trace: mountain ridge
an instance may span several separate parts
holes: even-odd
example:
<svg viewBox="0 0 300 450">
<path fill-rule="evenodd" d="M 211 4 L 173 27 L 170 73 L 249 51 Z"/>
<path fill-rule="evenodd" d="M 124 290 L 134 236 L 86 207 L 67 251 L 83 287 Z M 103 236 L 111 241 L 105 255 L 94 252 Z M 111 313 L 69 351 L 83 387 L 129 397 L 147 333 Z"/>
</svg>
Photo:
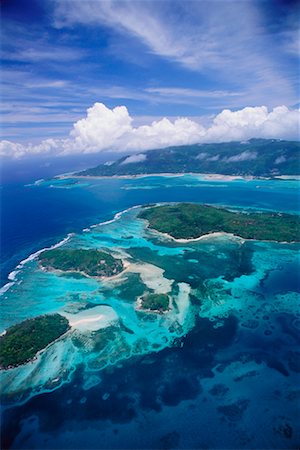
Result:
<svg viewBox="0 0 300 450">
<path fill-rule="evenodd" d="M 300 175 L 300 142 L 270 139 L 252 139 L 248 141 L 235 141 L 226 143 L 194 144 L 142 151 L 124 156 L 113 162 L 108 162 L 75 174 L 79 176 L 115 176 L 172 173 L 217 173 L 225 175 L 257 176 Z"/>
</svg>

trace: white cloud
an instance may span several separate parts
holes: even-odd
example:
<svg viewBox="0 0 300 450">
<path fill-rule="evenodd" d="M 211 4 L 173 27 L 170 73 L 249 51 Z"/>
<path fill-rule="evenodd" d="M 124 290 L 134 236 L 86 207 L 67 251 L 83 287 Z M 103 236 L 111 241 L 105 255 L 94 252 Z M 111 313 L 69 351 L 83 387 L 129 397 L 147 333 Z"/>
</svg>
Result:
<svg viewBox="0 0 300 450">
<path fill-rule="evenodd" d="M 148 157 L 144 154 L 136 154 L 138 155 L 133 155 L 126 158 L 121 164 L 128 164 L 133 163 L 144 162 L 147 158 Z"/>
<path fill-rule="evenodd" d="M 107 0 L 103 1 L 87 0 L 79 2 L 71 0 L 55 0 L 55 22 L 58 27 L 73 26 L 79 23 L 86 26 L 111 28 L 112 32 L 122 36 L 130 44 L 133 38 L 144 46 L 147 52 L 172 61 L 190 70 L 206 73 L 210 78 L 214 78 L 214 72 L 232 85 L 233 80 L 245 94 L 249 100 L 249 93 L 256 98 L 259 92 L 259 102 L 271 104 L 274 98 L 283 98 L 291 104 L 297 95 L 297 86 L 291 80 L 283 57 L 290 53 L 289 47 L 295 52 L 298 27 L 285 26 L 290 30 L 288 36 L 277 34 L 279 45 L 273 34 L 265 32 L 265 10 L 259 2 L 247 1 L 238 2 L 233 0 L 212 2 L 207 0 L 195 2 L 176 2 L 169 0 L 161 2 L 126 0 Z M 157 94 L 171 96 L 173 92 L 160 90 Z M 122 58 L 123 47 L 119 49 Z"/>
<path fill-rule="evenodd" d="M 280 164 L 286 161 L 286 157 L 284 156 L 280 156 L 276 158 L 274 162 L 275 165 Z"/>
<path fill-rule="evenodd" d="M 211 142 L 219 142 L 223 140 L 229 141 L 234 140 L 244 140 L 254 137 L 271 138 L 294 139 L 299 139 L 299 110 L 290 110 L 285 106 L 280 106 L 276 107 L 269 113 L 267 107 L 262 106 L 260 107 L 247 107 L 238 111 L 224 110 L 214 118 L 212 126 L 207 129 L 205 139 Z"/>
<path fill-rule="evenodd" d="M 238 111 L 224 110 L 213 119 L 211 124 L 205 127 L 199 123 L 187 118 L 179 118 L 172 121 L 166 118 L 154 121 L 148 125 L 133 127 L 132 120 L 125 105 L 110 109 L 101 103 L 96 103 L 88 109 L 86 117 L 77 121 L 74 125 L 67 139 L 47 139 L 36 145 L 31 144 L 25 145 L 8 141 L 2 141 L 0 147 L 0 154 L 17 158 L 33 154 L 41 154 L 64 155 L 78 153 L 90 153 L 104 151 L 140 151 L 176 145 L 211 142 L 220 142 L 241 141 L 253 138 L 276 138 L 292 140 L 299 140 L 299 110 L 290 110 L 285 106 L 279 106 L 269 112 L 265 106 L 257 107 L 247 107 Z M 238 156 L 239 160 L 253 158 L 254 155 L 244 152 Z"/>
<path fill-rule="evenodd" d="M 141 149 L 148 149 L 168 146 L 173 145 L 180 145 L 197 143 L 205 133 L 205 129 L 199 124 L 187 118 L 180 118 L 173 121 L 166 118 L 160 119 L 162 120 L 152 122 L 151 125 L 145 125 L 132 129 L 131 140 L 126 144 L 126 149 L 130 149 L 134 150 Z"/>
<path fill-rule="evenodd" d="M 208 161 L 214 162 L 219 160 L 220 156 L 218 153 L 217 155 L 207 158 L 207 162 Z"/>
<path fill-rule="evenodd" d="M 228 158 L 223 159 L 223 161 L 228 162 L 235 162 L 246 161 L 255 160 L 257 157 L 257 152 L 245 151 L 239 154 L 235 155 L 234 155 Z"/>
<path fill-rule="evenodd" d="M 133 119 L 129 115 L 127 108 L 124 106 L 117 107 L 111 110 L 101 103 L 95 103 L 92 107 L 87 110 L 87 117 L 78 121 L 74 125 L 70 135 L 75 140 L 70 142 L 70 147 L 78 148 L 80 150 L 91 152 L 110 148 L 115 146 L 115 143 L 119 141 L 119 139 L 132 131 L 131 123 Z M 66 150 L 68 153 L 68 148 Z"/>
<path fill-rule="evenodd" d="M 208 153 L 206 152 L 201 152 L 197 155 L 196 159 L 200 160 L 204 160 L 208 155 Z"/>
<path fill-rule="evenodd" d="M 242 94 L 241 92 L 217 90 L 204 90 L 184 88 L 170 87 L 153 87 L 149 88 L 146 88 L 145 91 L 151 93 L 158 94 L 161 96 L 170 98 L 174 97 L 176 98 L 180 97 L 203 98 L 214 98 L 218 99 L 224 97 L 232 97 L 241 96 Z"/>
</svg>

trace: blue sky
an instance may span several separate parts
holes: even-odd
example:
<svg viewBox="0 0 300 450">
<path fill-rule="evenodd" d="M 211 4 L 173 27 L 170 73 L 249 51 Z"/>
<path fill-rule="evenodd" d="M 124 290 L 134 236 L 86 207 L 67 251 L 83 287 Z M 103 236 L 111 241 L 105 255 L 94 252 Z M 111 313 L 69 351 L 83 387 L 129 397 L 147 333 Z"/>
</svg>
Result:
<svg viewBox="0 0 300 450">
<path fill-rule="evenodd" d="M 171 121 L 179 117 L 189 118 L 205 126 L 225 108 L 234 111 L 265 105 L 269 110 L 282 104 L 291 110 L 298 108 L 299 44 L 299 1 L 283 0 L 199 0 L 195 1 L 183 0 L 120 1 L 110 0 L 3 0 L 2 5 L 2 136 L 4 140 L 25 145 L 51 138 L 65 139 L 75 122 L 85 117 L 87 109 L 97 102 L 102 103 L 109 109 L 125 105 L 136 128 L 167 116 Z"/>
</svg>

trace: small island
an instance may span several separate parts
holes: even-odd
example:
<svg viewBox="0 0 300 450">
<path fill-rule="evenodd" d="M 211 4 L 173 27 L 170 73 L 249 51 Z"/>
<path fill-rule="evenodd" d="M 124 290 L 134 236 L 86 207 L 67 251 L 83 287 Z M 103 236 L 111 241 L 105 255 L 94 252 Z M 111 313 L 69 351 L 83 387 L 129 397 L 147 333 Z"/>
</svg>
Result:
<svg viewBox="0 0 300 450">
<path fill-rule="evenodd" d="M 255 213 L 243 212 L 235 212 L 222 208 L 199 204 L 182 203 L 178 204 L 166 205 L 145 208 L 140 212 L 138 217 L 149 221 L 149 227 L 166 234 L 175 239 L 196 239 L 209 234 L 218 232 L 229 233 L 245 239 L 250 239 L 283 242 L 299 242 L 300 238 L 300 216 L 282 213 L 270 212 Z"/>
<path fill-rule="evenodd" d="M 26 363 L 34 359 L 37 353 L 45 348 L 51 343 L 60 337 L 71 328 L 67 319 L 59 314 L 50 314 L 26 320 L 7 329 L 5 333 L 0 338 L 0 369 L 9 369 Z"/>
<path fill-rule="evenodd" d="M 142 309 L 149 310 L 155 312 L 161 312 L 159 313 L 165 312 L 169 310 L 169 295 L 165 294 L 148 293 L 141 297 L 140 301 L 140 305 Z"/>
<path fill-rule="evenodd" d="M 39 261 L 42 267 L 48 270 L 54 269 L 66 272 L 75 272 L 80 273 L 85 276 L 96 277 L 110 277 L 119 274 L 123 269 L 123 263 L 121 259 L 117 259 L 105 252 L 95 249 L 54 249 L 50 250 L 46 250 L 39 255 Z"/>
</svg>

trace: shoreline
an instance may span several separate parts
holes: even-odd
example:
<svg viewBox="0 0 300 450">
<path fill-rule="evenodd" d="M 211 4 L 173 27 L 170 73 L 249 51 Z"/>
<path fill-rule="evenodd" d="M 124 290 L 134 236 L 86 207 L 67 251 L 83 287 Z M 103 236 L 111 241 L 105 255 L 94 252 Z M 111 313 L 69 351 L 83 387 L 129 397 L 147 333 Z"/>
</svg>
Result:
<svg viewBox="0 0 300 450">
<path fill-rule="evenodd" d="M 209 233 L 203 235 L 196 238 L 176 238 L 171 235 L 170 234 L 161 232 L 155 229 L 148 226 L 147 227 L 147 228 L 156 234 L 160 236 L 178 243 L 183 243 L 181 244 L 197 242 L 203 240 L 207 240 L 212 238 L 223 237 L 227 236 L 236 239 L 242 240 L 243 242 L 247 240 L 253 240 L 251 239 L 247 239 L 240 236 L 225 232 L 222 231 Z M 278 241 L 273 241 L 276 242 Z"/>
<path fill-rule="evenodd" d="M 245 181 L 262 180 L 274 180 L 285 181 L 289 180 L 300 181 L 300 175 L 276 175 L 271 177 L 265 176 L 241 175 L 230 175 L 214 173 L 186 172 L 171 173 L 165 172 L 167 173 L 157 173 L 122 175 L 85 175 L 67 174 L 63 174 L 55 176 L 54 179 L 67 179 L 71 178 L 80 179 L 138 179 L 150 177 L 182 177 L 187 175 L 190 176 L 201 177 L 205 181 L 234 181 L 241 180 Z"/>
<path fill-rule="evenodd" d="M 69 239 L 76 234 L 72 232 L 73 233 L 68 233 L 66 237 L 52 245 L 38 250 L 29 255 L 29 256 L 18 263 L 12 271 L 8 274 L 7 278 L 8 282 L 4 284 L 0 288 L 0 297 L 6 293 L 16 282 L 16 279 L 18 274 L 28 262 L 35 260 L 43 251 L 50 250 L 57 248 L 64 245 Z M 125 209 L 115 214 L 112 219 L 94 224 L 90 225 L 88 228 L 84 228 L 81 232 L 89 232 L 90 230 L 99 226 L 103 226 L 114 222 L 120 219 L 122 215 L 133 210 L 141 207 L 143 205 L 135 205 Z M 109 277 L 110 280 L 113 277 Z"/>
<path fill-rule="evenodd" d="M 100 276 L 93 276 L 88 274 L 83 271 L 77 270 L 66 270 L 56 269 L 52 267 L 46 267 L 39 263 L 39 266 L 42 271 L 49 272 L 56 274 L 79 274 L 86 278 L 102 281 L 111 280 L 121 275 L 128 270 L 131 264 L 126 260 L 122 260 L 123 267 L 122 271 L 110 276 L 106 275 Z"/>
<path fill-rule="evenodd" d="M 31 358 L 22 363 L 11 365 L 5 368 L 1 366 L 0 367 L 0 371 L 4 371 L 13 369 L 24 366 L 25 365 L 34 363 L 49 347 L 57 342 L 62 338 L 72 331 L 72 327 L 69 321 L 69 327 L 66 331 L 51 342 L 46 345 L 47 346 L 42 349 L 38 350 L 38 352 Z M 4 331 L 1 335 L 1 336 L 7 333 L 5 329 Z M 62 314 L 61 315 L 66 318 L 67 317 Z"/>
<path fill-rule="evenodd" d="M 147 227 L 150 231 L 166 239 L 168 239 L 180 244 L 183 244 L 197 242 L 203 240 L 207 240 L 220 237 L 227 237 L 233 239 L 240 240 L 242 244 L 247 241 L 265 242 L 269 243 L 286 244 L 295 244 L 300 243 L 299 241 L 293 241 L 289 242 L 285 241 L 267 240 L 258 239 L 250 238 L 245 238 L 235 234 L 222 231 L 208 233 L 196 238 L 176 238 L 169 234 L 161 232 L 148 226 Z"/>
</svg>

